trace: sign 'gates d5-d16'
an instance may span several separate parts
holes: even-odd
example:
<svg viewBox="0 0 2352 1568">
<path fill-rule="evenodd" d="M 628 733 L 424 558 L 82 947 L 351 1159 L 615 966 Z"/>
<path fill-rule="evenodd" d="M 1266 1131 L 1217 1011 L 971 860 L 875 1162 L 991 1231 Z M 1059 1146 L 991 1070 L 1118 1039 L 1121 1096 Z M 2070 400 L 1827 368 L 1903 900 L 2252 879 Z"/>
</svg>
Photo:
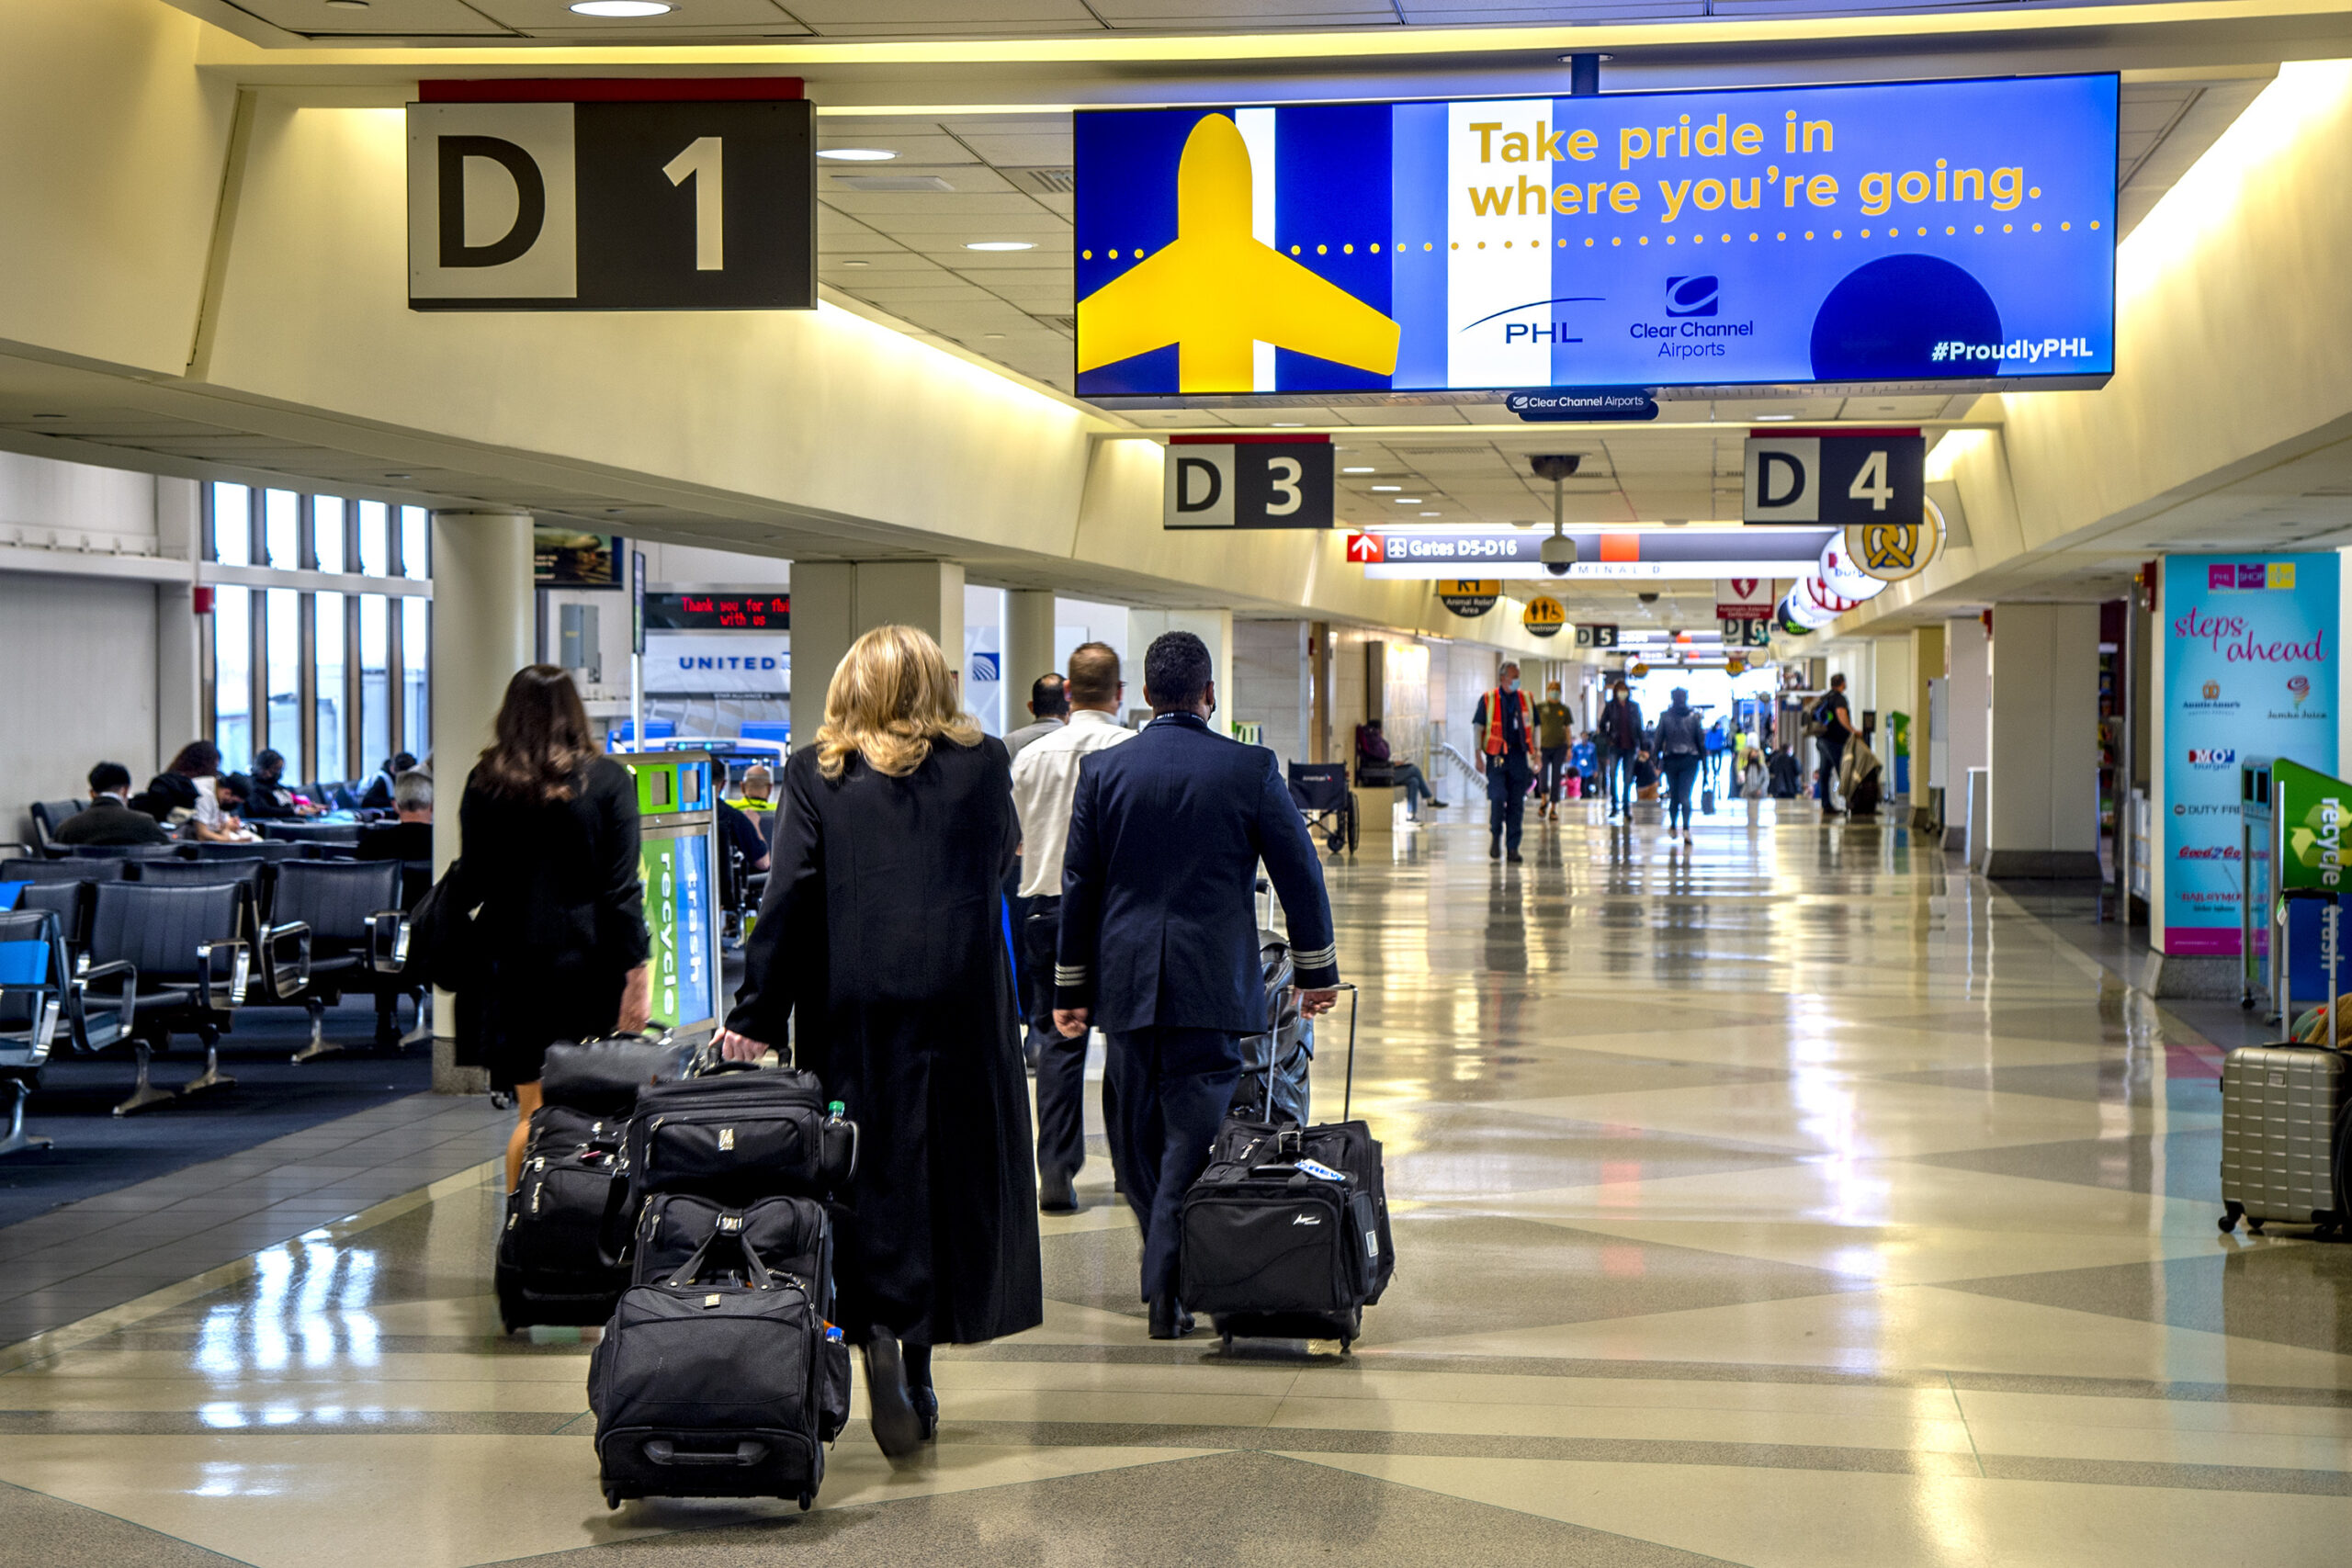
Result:
<svg viewBox="0 0 2352 1568">
<path fill-rule="evenodd" d="M 816 225 L 810 109 L 797 78 L 594 79 L 424 82 L 408 111 L 409 303 L 417 310 L 631 310 L 814 309 Z"/>
<path fill-rule="evenodd" d="M 1566 387 L 1692 387 L 1934 381 L 1987 386 L 2097 387 L 2112 372 L 2117 76 L 2079 76 L 1498 100 L 1080 112 L 1076 117 L 1077 389 L 1085 399 Z"/>
</svg>

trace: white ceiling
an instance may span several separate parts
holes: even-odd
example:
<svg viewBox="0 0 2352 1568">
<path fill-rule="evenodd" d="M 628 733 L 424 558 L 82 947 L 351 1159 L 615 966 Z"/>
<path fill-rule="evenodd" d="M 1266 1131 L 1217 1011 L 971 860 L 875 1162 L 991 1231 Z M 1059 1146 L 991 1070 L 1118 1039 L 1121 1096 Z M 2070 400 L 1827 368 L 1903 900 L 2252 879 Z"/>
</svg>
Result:
<svg viewBox="0 0 2352 1568">
<path fill-rule="evenodd" d="M 2126 3 L 2122 0 L 1950 0 L 1938 5 L 1895 0 L 679 0 L 666 16 L 620 20 L 579 16 L 557 0 L 215 0 L 191 8 L 236 12 L 293 39 L 477 42 L 499 39 L 542 39 L 565 42 L 701 43 L 728 39 L 820 39 L 862 40 L 1078 36 L 1114 33 L 1241 32 L 1656 22 L 2004 11 Z"/>
</svg>

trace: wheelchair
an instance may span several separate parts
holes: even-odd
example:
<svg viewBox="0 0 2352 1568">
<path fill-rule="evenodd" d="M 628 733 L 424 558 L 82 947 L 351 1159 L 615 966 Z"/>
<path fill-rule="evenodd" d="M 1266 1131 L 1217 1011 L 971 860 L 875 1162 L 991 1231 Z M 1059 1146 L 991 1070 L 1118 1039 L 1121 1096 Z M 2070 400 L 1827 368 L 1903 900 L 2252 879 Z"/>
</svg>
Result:
<svg viewBox="0 0 2352 1568">
<path fill-rule="evenodd" d="M 1360 831 L 1360 814 L 1356 797 L 1349 784 L 1349 771 L 1346 763 L 1293 763 L 1288 764 L 1287 786 L 1311 833 L 1320 833 L 1331 853 L 1352 852 L 1357 847 Z"/>
</svg>

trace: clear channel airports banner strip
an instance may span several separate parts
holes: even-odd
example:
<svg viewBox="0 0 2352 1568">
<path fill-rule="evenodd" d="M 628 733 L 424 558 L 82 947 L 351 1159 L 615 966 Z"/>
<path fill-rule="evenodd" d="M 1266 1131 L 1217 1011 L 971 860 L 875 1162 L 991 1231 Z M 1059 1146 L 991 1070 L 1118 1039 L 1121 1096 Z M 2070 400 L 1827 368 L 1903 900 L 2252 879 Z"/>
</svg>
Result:
<svg viewBox="0 0 2352 1568">
<path fill-rule="evenodd" d="M 1266 107 L 1082 111 L 1076 116 L 1077 388 L 1080 397 L 1949 381 L 1957 385 L 2098 386 L 2112 372 L 2118 77 L 2102 74 L 1797 88 Z"/>
<path fill-rule="evenodd" d="M 1350 534 L 1346 555 L 1372 579 L 1439 579 L 1451 578 L 1637 581 L 1802 577 L 1813 571 L 1835 529 L 1781 526 L 1748 528 L 1693 526 L 1670 529 L 1565 531 L 1577 546 L 1578 560 L 1563 575 L 1543 567 L 1539 552 L 1549 527 L 1517 530 L 1397 530 Z"/>
</svg>

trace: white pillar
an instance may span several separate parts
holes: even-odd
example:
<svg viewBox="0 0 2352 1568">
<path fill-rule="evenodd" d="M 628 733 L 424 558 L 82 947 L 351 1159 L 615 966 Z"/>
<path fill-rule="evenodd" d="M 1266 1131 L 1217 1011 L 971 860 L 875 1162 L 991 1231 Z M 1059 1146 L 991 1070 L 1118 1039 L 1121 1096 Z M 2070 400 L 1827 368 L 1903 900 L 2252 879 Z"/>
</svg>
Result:
<svg viewBox="0 0 2352 1568">
<path fill-rule="evenodd" d="M 1033 721 L 1026 706 L 1035 680 L 1048 672 L 1058 672 L 1055 631 L 1057 597 L 1051 591 L 1009 590 L 1004 592 L 1004 622 L 1001 642 L 1005 709 L 1004 727 L 1008 732 Z"/>
<path fill-rule="evenodd" d="M 1913 721 L 1913 752 L 1910 801 L 1916 824 L 1927 819 L 1917 815 L 1929 806 L 1929 748 L 1946 738 L 1934 733 L 1929 682 L 1944 679 L 1946 628 L 1939 625 L 1917 628 L 1911 634 L 1911 711 Z M 1946 808 L 1947 818 L 1953 814 L 1949 803 Z"/>
<path fill-rule="evenodd" d="M 964 654 L 964 569 L 960 564 L 933 561 L 905 562 L 795 562 L 793 570 L 793 634 L 792 732 L 795 748 L 809 744 L 823 721 L 825 698 L 833 672 L 855 638 L 875 626 L 897 623 L 919 627 L 937 639 L 961 688 Z"/>
<path fill-rule="evenodd" d="M 513 673 L 531 661 L 533 644 L 533 550 L 530 515 L 513 512 L 439 512 L 431 518 L 435 590 L 429 666 L 436 797 L 434 843 L 436 875 L 459 855 L 459 800 L 474 759 L 492 740 L 496 715 Z M 458 1067 L 454 1056 L 456 1011 L 446 995 L 436 994 L 434 1008 L 434 1088 L 441 1093 L 483 1092 L 488 1086 L 484 1069 Z"/>
<path fill-rule="evenodd" d="M 1988 766 L 1990 748 L 1990 651 L 1981 619 L 1970 615 L 1946 622 L 1947 691 L 1946 813 L 1948 824 L 1962 830 L 1947 834 L 1947 847 L 1965 852 L 1968 770 Z"/>
<path fill-rule="evenodd" d="M 1997 877 L 2098 877 L 2098 607 L 2095 604 L 2007 604 L 1995 608 L 1991 722 L 1991 835 L 1986 874 Z"/>
</svg>

